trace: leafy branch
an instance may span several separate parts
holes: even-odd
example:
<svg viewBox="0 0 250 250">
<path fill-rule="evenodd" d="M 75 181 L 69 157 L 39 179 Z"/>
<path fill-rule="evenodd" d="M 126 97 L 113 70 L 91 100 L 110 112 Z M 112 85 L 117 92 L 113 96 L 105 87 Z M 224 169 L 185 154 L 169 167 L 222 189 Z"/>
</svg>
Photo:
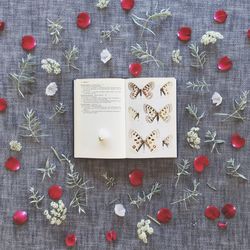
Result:
<svg viewBox="0 0 250 250">
<path fill-rule="evenodd" d="M 186 88 L 191 88 L 192 90 L 199 91 L 209 91 L 209 88 L 210 84 L 207 84 L 205 80 L 203 78 L 202 80 L 198 80 L 194 82 L 190 82 L 190 81 L 186 83 Z"/>
<path fill-rule="evenodd" d="M 39 171 L 43 174 L 42 179 L 43 182 L 45 178 L 47 175 L 50 179 L 51 177 L 54 173 L 56 169 L 56 165 L 52 163 L 51 164 L 48 157 L 45 164 L 45 167 L 43 168 L 38 168 L 37 171 Z"/>
<path fill-rule="evenodd" d="M 101 39 L 106 39 L 110 41 L 111 41 L 112 37 L 112 34 L 115 34 L 121 31 L 120 30 L 121 25 L 117 24 L 114 25 L 111 25 L 109 30 L 102 30 L 101 32 L 101 36 L 100 34 Z"/>
<path fill-rule="evenodd" d="M 40 204 L 44 198 L 44 194 L 43 196 L 39 195 L 39 192 L 37 191 L 35 191 L 34 187 L 30 187 L 29 192 L 32 194 L 29 196 L 30 204 L 32 204 L 36 207 L 34 208 L 41 209 L 40 206 Z"/>
<path fill-rule="evenodd" d="M 189 105 L 185 108 L 188 112 L 197 122 L 196 123 L 196 127 L 200 122 L 200 120 L 204 117 L 205 113 L 204 111 L 201 115 L 198 115 L 198 109 L 195 105 L 191 104 L 187 104 Z"/>
<path fill-rule="evenodd" d="M 60 104 L 56 104 L 54 108 L 52 109 L 54 109 L 54 113 L 53 115 L 49 117 L 49 119 L 53 119 L 57 114 L 63 114 L 67 111 L 66 108 L 66 106 L 62 103 L 58 103 Z"/>
<path fill-rule="evenodd" d="M 73 47 L 68 49 L 69 50 L 65 50 L 64 55 L 68 69 L 72 68 L 77 70 L 79 71 L 80 69 L 75 65 L 75 61 L 77 61 L 79 57 L 79 51 L 78 49 L 74 44 Z"/>
<path fill-rule="evenodd" d="M 243 175 L 238 172 L 239 168 L 240 170 L 241 164 L 236 165 L 235 163 L 235 159 L 232 158 L 230 159 L 225 163 L 227 163 L 225 167 L 226 171 L 226 174 L 231 176 L 233 177 L 242 178 L 243 180 L 247 180 L 247 178 Z"/>
<path fill-rule="evenodd" d="M 190 160 L 184 159 L 180 162 L 178 162 L 176 163 L 177 167 L 177 175 L 176 173 L 177 177 L 176 177 L 177 179 L 175 185 L 176 187 L 178 183 L 181 176 L 184 175 L 182 176 L 186 176 L 190 175 L 190 172 L 186 171 L 190 168 L 191 165 L 189 161 Z"/>
<path fill-rule="evenodd" d="M 191 56 L 193 57 L 195 62 L 191 66 L 196 68 L 200 68 L 203 69 L 204 65 L 205 64 L 207 60 L 207 56 L 206 51 L 201 51 L 200 53 L 200 50 L 198 46 L 194 44 L 191 44 L 187 47 L 189 47 Z"/>
<path fill-rule="evenodd" d="M 108 190 L 112 188 L 116 183 L 116 181 L 114 177 L 111 176 L 110 177 L 106 171 L 103 175 L 102 173 L 102 177 L 105 179 L 105 183 L 108 189 Z"/>
<path fill-rule="evenodd" d="M 205 135 L 206 140 L 203 142 L 212 144 L 211 150 L 211 154 L 215 149 L 217 153 L 220 154 L 220 153 L 217 147 L 219 145 L 225 143 L 225 141 L 220 139 L 216 139 L 217 133 L 216 131 L 212 131 L 208 130 Z"/>
<path fill-rule="evenodd" d="M 63 21 L 62 18 L 59 17 L 57 20 L 53 21 L 49 19 L 47 19 L 48 23 L 48 27 L 49 33 L 52 38 L 52 43 L 54 44 L 58 44 L 61 40 L 61 31 L 63 30 L 63 26 L 62 25 Z"/>
</svg>

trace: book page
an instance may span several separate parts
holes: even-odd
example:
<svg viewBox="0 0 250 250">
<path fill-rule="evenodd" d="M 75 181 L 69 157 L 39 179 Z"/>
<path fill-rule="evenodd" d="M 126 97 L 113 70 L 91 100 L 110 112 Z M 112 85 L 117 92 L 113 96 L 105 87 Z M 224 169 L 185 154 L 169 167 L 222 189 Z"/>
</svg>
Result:
<svg viewBox="0 0 250 250">
<path fill-rule="evenodd" d="M 126 152 L 127 158 L 177 158 L 177 137 L 176 114 L 176 78 L 134 78 L 126 80 L 125 88 L 126 94 Z"/>
<path fill-rule="evenodd" d="M 125 104 L 124 83 L 124 79 L 78 79 L 74 81 L 74 156 L 77 158 L 125 158 L 125 118 Z"/>
</svg>

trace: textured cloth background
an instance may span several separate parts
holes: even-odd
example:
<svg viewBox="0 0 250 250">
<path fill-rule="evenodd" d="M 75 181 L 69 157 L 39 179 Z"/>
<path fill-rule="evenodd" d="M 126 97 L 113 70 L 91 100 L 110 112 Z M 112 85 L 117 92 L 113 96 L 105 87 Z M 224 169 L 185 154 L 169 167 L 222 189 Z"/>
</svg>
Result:
<svg viewBox="0 0 250 250">
<path fill-rule="evenodd" d="M 111 0 L 109 7 L 104 10 L 97 9 L 93 0 L 82 1 L 78 0 L 1 0 L 0 18 L 6 21 L 6 29 L 0 36 L 1 63 L 0 72 L 0 95 L 8 100 L 9 107 L 5 113 L 0 115 L 1 141 L 0 159 L 3 165 L 10 154 L 8 144 L 11 139 L 19 138 L 24 146 L 22 152 L 19 156 L 23 168 L 16 173 L 8 172 L 3 166 L 0 170 L 0 231 L 1 239 L 0 250 L 40 250 L 65 249 L 64 238 L 68 232 L 74 232 L 79 239 L 76 249 L 93 250 L 111 249 L 128 250 L 150 249 L 207 250 L 223 249 L 228 250 L 250 249 L 249 235 L 250 195 L 249 183 L 225 175 L 223 163 L 232 157 L 242 164 L 242 172 L 250 179 L 249 168 L 248 146 L 250 129 L 248 122 L 240 123 L 232 121 L 223 124 L 218 117 L 212 114 L 216 111 L 231 111 L 233 98 L 238 96 L 241 90 L 249 88 L 249 78 L 250 44 L 246 37 L 246 31 L 250 26 L 248 0 L 207 1 L 203 0 L 184 0 L 172 1 L 168 0 L 150 1 L 137 0 L 135 8 L 129 13 L 122 11 L 119 0 Z M 50 146 L 54 145 L 59 152 L 72 154 L 72 111 L 48 121 L 53 106 L 60 101 L 66 104 L 70 111 L 72 106 L 72 79 L 92 77 L 130 77 L 127 66 L 135 60 L 130 52 L 130 45 L 146 41 L 153 50 L 160 41 L 161 47 L 158 57 L 166 64 L 162 69 L 153 64 L 144 66 L 142 77 L 176 77 L 178 84 L 178 146 L 179 158 L 193 159 L 198 153 L 189 148 L 185 141 L 186 132 L 194 125 L 194 121 L 186 114 L 184 108 L 189 103 L 195 103 L 201 111 L 206 111 L 206 117 L 201 123 L 201 131 L 202 139 L 207 129 L 216 130 L 219 136 L 228 142 L 221 148 L 221 156 L 210 152 L 210 148 L 203 144 L 200 153 L 209 155 L 211 165 L 200 175 L 193 173 L 191 177 L 185 177 L 180 180 L 177 188 L 174 187 L 176 170 L 175 160 L 75 160 L 77 170 L 96 188 L 89 193 L 89 204 L 86 215 L 79 216 L 76 210 L 70 208 L 66 223 L 61 226 L 50 226 L 41 212 L 28 205 L 28 187 L 32 185 L 45 194 L 49 186 L 55 183 L 62 185 L 64 189 L 63 201 L 68 205 L 73 194 L 65 185 L 66 170 L 58 165 L 56 177 L 41 183 L 41 175 L 35 170 L 43 166 L 48 156 L 53 160 Z M 20 45 L 21 37 L 25 34 L 33 34 L 37 40 L 37 47 L 33 53 L 38 64 L 36 71 L 38 80 L 31 94 L 22 99 L 8 79 L 8 73 L 17 71 L 18 62 L 25 54 Z M 207 47 L 209 60 L 203 71 L 196 71 L 190 67 L 191 61 L 187 45 L 177 40 L 176 33 L 179 27 L 185 25 L 190 26 L 192 30 L 192 42 L 198 41 L 207 30 L 221 31 L 225 38 L 216 45 Z M 160 8 L 170 7 L 174 16 L 154 27 L 156 37 L 146 32 L 141 42 L 139 39 L 140 30 L 131 22 L 130 14 L 135 13 L 141 16 L 148 10 L 152 10 L 157 2 Z M 39 66 L 41 59 L 48 57 L 55 59 L 64 65 L 63 50 L 74 44 L 79 47 L 80 55 L 78 63 L 81 72 L 68 72 L 65 65 L 61 76 L 48 76 Z M 146 246 L 136 238 L 136 223 L 148 214 L 155 216 L 160 207 L 170 207 L 173 213 L 173 219 L 169 224 L 160 226 L 153 224 L 155 232 Z M 43 125 L 44 131 L 52 136 L 44 138 L 40 144 L 18 137 L 18 126 L 23 120 L 22 114 L 27 108 L 32 108 L 37 111 Z M 206 205 L 213 204 L 220 207 L 227 202 L 233 202 L 237 207 L 237 216 L 229 222 L 228 228 L 225 232 L 218 229 L 215 222 L 207 220 L 203 215 Z M 163 184 L 162 193 L 138 209 L 129 205 L 127 194 L 135 195 L 141 190 L 148 190 L 155 181 Z M 200 190 L 203 195 L 197 203 L 192 203 L 187 211 L 181 206 L 169 204 L 180 197 L 184 188 L 191 187 L 194 177 L 201 183 Z M 59 16 L 63 16 L 65 30 L 62 35 L 64 41 L 58 46 L 52 45 L 47 30 L 47 18 L 55 19 Z M 211 85 L 210 92 L 202 95 L 185 89 L 185 82 L 203 78 Z M 143 188 L 132 188 L 128 182 L 128 173 L 136 167 L 142 169 L 145 174 Z M 109 42 L 100 43 L 100 30 L 106 29 L 115 23 L 122 24 L 121 32 Z M 92 18 L 92 25 L 85 31 L 76 28 L 76 15 L 82 11 L 88 11 Z M 240 132 L 247 140 L 247 146 L 237 152 L 230 145 L 230 135 L 236 131 Z M 234 62 L 233 69 L 225 74 L 216 69 L 217 58 L 227 54 Z M 113 214 L 113 207 L 105 204 L 116 198 L 120 198 L 120 202 L 126 206 L 127 213 L 125 218 L 119 218 Z M 19 209 L 27 210 L 29 214 L 29 222 L 22 226 L 12 225 L 12 214 Z M 214 24 L 213 13 L 223 7 L 229 15 L 225 25 Z M 109 192 L 106 188 L 101 173 L 106 171 L 117 179 L 118 184 Z M 45 88 L 50 81 L 56 81 L 60 88 L 55 97 L 49 98 L 44 95 Z M 180 47 L 184 62 L 179 66 L 171 63 L 171 51 Z M 222 106 L 218 108 L 212 107 L 210 99 L 214 91 L 218 91 L 224 98 Z M 99 59 L 100 51 L 107 47 L 114 57 L 106 66 Z M 118 232 L 118 240 L 111 245 L 105 241 L 105 232 L 113 228 Z M 216 192 L 206 186 L 207 181 L 217 188 Z M 42 208 L 48 208 L 49 201 L 47 196 Z"/>
</svg>

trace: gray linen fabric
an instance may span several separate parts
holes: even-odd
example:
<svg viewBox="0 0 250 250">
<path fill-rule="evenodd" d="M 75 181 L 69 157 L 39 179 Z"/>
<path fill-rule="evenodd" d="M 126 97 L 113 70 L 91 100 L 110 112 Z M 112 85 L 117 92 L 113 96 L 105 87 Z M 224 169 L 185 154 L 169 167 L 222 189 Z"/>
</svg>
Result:
<svg viewBox="0 0 250 250">
<path fill-rule="evenodd" d="M 79 1 L 59 0 L 1 0 L 0 18 L 6 21 L 6 30 L 0 34 L 1 65 L 0 70 L 0 95 L 8 100 L 9 108 L 0 118 L 1 138 L 0 143 L 1 147 L 0 156 L 2 166 L 10 154 L 8 144 L 11 139 L 19 138 L 24 146 L 22 152 L 19 156 L 23 168 L 16 173 L 8 172 L 2 167 L 0 171 L 0 231 L 1 239 L 0 250 L 40 250 L 65 249 L 64 238 L 68 232 L 74 232 L 79 240 L 76 249 L 92 250 L 115 249 L 124 250 L 155 249 L 188 250 L 239 250 L 250 249 L 249 236 L 249 209 L 250 205 L 249 184 L 225 175 L 223 165 L 226 160 L 233 157 L 242 164 L 242 172 L 250 179 L 248 154 L 249 131 L 248 121 L 241 123 L 230 121 L 223 123 L 213 113 L 219 111 L 231 111 L 233 97 L 237 97 L 241 90 L 249 88 L 249 76 L 250 44 L 246 37 L 246 31 L 249 26 L 249 0 L 220 0 L 216 1 L 194 0 L 190 1 L 184 0 L 172 1 L 168 0 L 150 1 L 137 0 L 136 5 L 131 13 L 124 12 L 120 7 L 120 0 L 111 0 L 109 7 L 103 10 L 96 9 L 94 0 Z M 57 163 L 58 167 L 56 176 L 41 183 L 41 176 L 35 169 L 44 165 L 48 156 L 53 157 L 49 147 L 53 145 L 61 152 L 72 154 L 72 79 L 94 77 L 130 77 L 127 66 L 135 60 L 130 52 L 130 46 L 146 40 L 152 50 L 160 43 L 161 47 L 159 57 L 165 64 L 163 68 L 158 68 L 153 63 L 144 67 L 141 77 L 176 77 L 178 84 L 178 146 L 179 158 L 193 159 L 198 153 L 188 147 L 185 141 L 185 134 L 194 125 L 194 121 L 186 114 L 184 108 L 189 103 L 195 103 L 201 111 L 206 111 L 206 117 L 201 123 L 201 131 L 202 139 L 207 129 L 216 130 L 219 136 L 227 141 L 221 149 L 221 156 L 211 152 L 208 146 L 203 145 L 199 153 L 208 154 L 211 164 L 200 176 L 192 171 L 192 176 L 181 178 L 177 188 L 174 187 L 176 170 L 175 161 L 170 159 L 134 160 L 75 160 L 77 170 L 96 188 L 89 192 L 89 204 L 86 215 L 79 216 L 76 210 L 70 208 L 66 224 L 59 226 L 51 226 L 40 212 L 30 206 L 28 202 L 28 187 L 32 185 L 45 194 L 49 186 L 55 183 L 62 185 L 64 189 L 63 201 L 68 205 L 73 194 L 65 185 L 66 170 Z M 21 37 L 25 34 L 33 34 L 37 40 L 37 47 L 34 52 L 38 65 L 36 69 L 38 80 L 30 95 L 23 99 L 17 95 L 16 90 L 8 79 L 8 72 L 16 72 L 18 63 L 25 54 L 20 45 Z M 187 45 L 177 40 L 176 31 L 183 25 L 191 26 L 192 30 L 192 41 L 196 43 L 207 30 L 221 31 L 225 38 L 216 45 L 207 47 L 208 62 L 202 72 L 190 68 L 191 60 Z M 145 32 L 143 40 L 139 40 L 140 30 L 131 21 L 130 14 L 135 13 L 141 16 L 148 10 L 153 10 L 156 3 L 162 8 L 170 7 L 173 14 L 171 18 L 154 27 L 157 34 L 155 37 Z M 63 50 L 74 44 L 79 47 L 80 55 L 78 63 L 81 72 L 73 71 L 69 73 L 65 65 L 61 76 L 48 76 L 39 66 L 41 59 L 47 57 L 56 59 L 64 66 Z M 169 224 L 160 226 L 153 224 L 155 232 L 146 246 L 136 238 L 136 223 L 148 214 L 155 216 L 160 207 L 170 207 L 173 213 L 173 219 Z M 38 112 L 45 132 L 52 136 L 42 139 L 40 144 L 18 137 L 19 131 L 18 126 L 23 120 L 22 114 L 26 108 L 32 108 Z M 227 202 L 233 202 L 237 207 L 237 216 L 229 222 L 227 231 L 222 231 L 217 228 L 216 222 L 207 220 L 203 215 L 206 205 L 213 204 L 220 207 Z M 138 209 L 129 205 L 127 193 L 134 195 L 141 190 L 148 190 L 155 181 L 163 184 L 162 193 Z M 200 190 L 203 195 L 197 203 L 192 203 L 187 211 L 180 205 L 173 206 L 169 204 L 180 197 L 185 186 L 190 188 L 194 177 L 200 182 Z M 62 35 L 64 41 L 58 46 L 52 45 L 47 30 L 47 18 L 55 19 L 59 16 L 63 17 L 65 30 Z M 201 95 L 185 89 L 185 82 L 203 78 L 212 85 L 210 92 Z M 115 23 L 122 24 L 121 31 L 110 42 L 100 43 L 100 31 Z M 128 173 L 136 167 L 142 169 L 145 174 L 143 188 L 134 188 L 129 185 Z M 228 54 L 234 61 L 233 69 L 225 74 L 217 71 L 216 66 L 217 58 Z M 82 11 L 88 11 L 93 19 L 89 29 L 83 31 L 76 27 L 76 15 Z M 246 147 L 236 152 L 230 145 L 230 135 L 237 130 L 247 139 Z M 29 222 L 21 227 L 12 224 L 12 214 L 19 209 L 27 210 L 29 214 Z M 116 198 L 120 198 L 120 202 L 126 206 L 127 213 L 125 218 L 119 218 L 113 214 L 113 207 L 105 204 Z M 63 102 L 68 106 L 69 112 L 52 120 L 47 120 L 52 112 L 52 106 L 59 102 Z M 225 9 L 229 15 L 225 24 L 220 25 L 213 22 L 213 13 L 220 8 Z M 106 188 L 101 173 L 106 171 L 116 178 L 118 183 L 110 192 Z M 56 81 L 60 88 L 55 97 L 49 98 L 44 95 L 45 88 L 50 81 Z M 224 97 L 223 104 L 218 109 L 212 106 L 210 100 L 213 91 L 218 91 Z M 99 54 L 103 48 L 108 48 L 113 56 L 112 61 L 105 65 L 100 61 Z M 171 51 L 179 48 L 183 57 L 183 63 L 179 66 L 171 63 Z M 113 228 L 118 232 L 118 240 L 111 245 L 105 241 L 105 232 Z M 217 188 L 216 192 L 206 186 L 207 181 Z M 42 208 L 50 206 L 47 196 Z"/>
</svg>

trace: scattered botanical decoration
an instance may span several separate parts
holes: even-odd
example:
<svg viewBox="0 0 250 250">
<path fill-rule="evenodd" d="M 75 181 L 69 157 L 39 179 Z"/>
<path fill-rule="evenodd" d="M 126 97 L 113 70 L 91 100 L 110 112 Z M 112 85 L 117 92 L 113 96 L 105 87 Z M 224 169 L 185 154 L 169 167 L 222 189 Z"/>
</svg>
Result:
<svg viewBox="0 0 250 250">
<path fill-rule="evenodd" d="M 60 200 L 60 198 L 61 198 L 63 194 L 63 190 L 61 186 L 59 185 L 54 185 L 50 186 L 48 190 L 48 194 L 50 198 L 51 199 L 55 201 Z"/>
<path fill-rule="evenodd" d="M 184 203 L 186 209 L 187 211 L 187 202 L 193 201 L 191 200 L 197 201 L 199 196 L 203 195 L 197 190 L 200 183 L 197 183 L 195 179 L 193 182 L 193 189 L 191 190 L 187 188 L 184 189 L 184 194 L 182 198 L 176 201 L 171 203 L 171 204 Z"/>
<path fill-rule="evenodd" d="M 114 210 L 115 214 L 120 217 L 124 217 L 126 213 L 126 209 L 124 208 L 123 204 L 116 204 Z"/>
<path fill-rule="evenodd" d="M 43 69 L 49 74 L 53 74 L 57 75 L 61 73 L 61 67 L 59 63 L 56 60 L 49 58 L 45 59 L 42 59 L 41 62 L 42 66 L 40 67 Z"/>
<path fill-rule="evenodd" d="M 128 193 L 128 195 L 130 202 L 131 205 L 135 205 L 138 208 L 144 203 L 147 201 L 149 201 L 150 202 L 153 196 L 161 191 L 161 183 L 160 185 L 157 181 L 156 183 L 152 185 L 151 191 L 148 193 L 147 194 L 143 191 L 141 195 L 139 192 L 137 196 L 134 200 Z"/>
<path fill-rule="evenodd" d="M 138 169 L 136 169 L 132 170 L 129 174 L 129 180 L 131 185 L 135 187 L 141 186 L 143 184 L 143 180 L 144 172 Z"/>
<path fill-rule="evenodd" d="M 229 113 L 215 113 L 215 115 L 226 116 L 223 120 L 224 121 L 229 120 L 227 119 L 233 118 L 237 120 L 243 121 L 246 120 L 246 117 L 243 116 L 243 112 L 247 106 L 248 102 L 248 97 L 249 91 L 242 91 L 242 93 L 239 98 L 239 100 L 235 99 L 233 105 L 233 110 L 232 112 L 228 114 Z"/>
<path fill-rule="evenodd" d="M 22 148 L 22 144 L 16 140 L 12 140 L 9 142 L 10 150 L 14 151 L 19 152 L 20 152 Z"/>
<path fill-rule="evenodd" d="M 239 173 L 238 170 L 240 169 L 241 165 L 241 164 L 236 165 L 235 163 L 235 159 L 232 158 L 230 159 L 226 162 L 225 171 L 226 169 L 226 174 L 231 176 L 234 177 L 244 179 L 242 180 L 247 180 L 247 179 L 244 175 Z"/>
<path fill-rule="evenodd" d="M 125 11 L 129 11 L 134 7 L 135 1 L 136 0 L 121 0 L 121 6 Z"/>
<path fill-rule="evenodd" d="M 205 113 L 204 111 L 201 115 L 198 115 L 198 107 L 197 109 L 196 105 L 192 104 L 187 104 L 189 105 L 185 108 L 188 112 L 196 121 L 196 127 L 200 122 L 200 120 L 204 117 Z"/>
<path fill-rule="evenodd" d="M 198 133 L 200 129 L 197 127 L 193 127 L 187 132 L 187 136 L 186 139 L 190 147 L 196 149 L 200 149 L 200 144 L 201 140 Z"/>
<path fill-rule="evenodd" d="M 129 72 L 130 72 L 132 76 L 136 77 L 140 76 L 140 75 L 142 71 L 142 67 L 141 63 L 131 63 L 129 66 Z"/>
<path fill-rule="evenodd" d="M 234 133 L 231 137 L 231 144 L 234 148 L 239 149 L 243 148 L 244 147 L 246 142 L 245 139 L 246 138 L 241 137 L 240 134 L 236 133 Z"/>
<path fill-rule="evenodd" d="M 199 173 L 201 173 L 205 170 L 203 169 L 209 165 L 209 160 L 207 156 L 203 155 L 198 155 L 200 156 L 195 157 L 193 164 L 194 164 L 194 170 Z"/>
<path fill-rule="evenodd" d="M 46 176 L 50 178 L 51 178 L 54 173 L 56 169 L 56 165 L 50 162 L 49 159 L 50 158 L 47 158 L 44 168 L 38 168 L 37 171 L 41 172 L 43 174 L 42 179 L 43 182 Z"/>
<path fill-rule="evenodd" d="M 58 90 L 57 84 L 55 82 L 51 82 L 46 88 L 45 93 L 47 96 L 54 96 Z"/>
<path fill-rule="evenodd" d="M 185 27 L 182 27 L 178 30 L 177 35 L 179 40 L 185 42 L 189 41 L 191 38 L 192 31 L 190 27 L 183 26 Z"/>
<path fill-rule="evenodd" d="M 214 14 L 214 19 L 216 22 L 221 24 L 225 22 L 227 18 L 227 14 L 225 10 L 217 10 Z"/>
<path fill-rule="evenodd" d="M 13 223 L 17 225 L 21 225 L 25 224 L 28 220 L 28 215 L 26 211 L 21 210 L 17 210 L 13 215 Z"/>
<path fill-rule="evenodd" d="M 214 106 L 219 106 L 222 102 L 223 98 L 222 97 L 218 92 L 214 92 L 214 95 L 213 93 L 211 100 L 212 98 L 212 103 L 216 105 Z"/>
<path fill-rule="evenodd" d="M 116 183 L 116 182 L 115 178 L 111 176 L 110 177 L 106 171 L 103 175 L 102 173 L 102 177 L 105 179 L 105 183 L 109 191 L 112 187 L 114 187 Z"/>
<path fill-rule="evenodd" d="M 209 183 L 207 181 L 206 185 L 211 189 L 215 191 L 217 191 L 217 189 Z"/>
<path fill-rule="evenodd" d="M 41 209 L 40 204 L 44 198 L 44 195 L 41 196 L 38 191 L 35 191 L 34 187 L 30 187 L 29 192 L 32 194 L 29 196 L 30 204 L 31 204 L 37 209 Z"/>
<path fill-rule="evenodd" d="M 233 64 L 232 60 L 227 56 L 225 56 L 221 57 L 218 61 L 217 66 L 219 70 L 223 72 L 228 71 L 232 68 Z"/>
<path fill-rule="evenodd" d="M 99 9 L 107 8 L 110 1 L 111 0 L 98 0 L 98 4 L 97 2 L 96 7 L 101 8 Z"/>
<path fill-rule="evenodd" d="M 212 145 L 211 149 L 211 153 L 215 150 L 219 155 L 220 153 L 218 149 L 218 146 L 225 143 L 225 141 L 220 139 L 215 138 L 217 137 L 217 133 L 216 131 L 212 131 L 208 130 L 205 135 L 206 140 L 203 142 L 208 143 L 210 143 Z"/>
<path fill-rule="evenodd" d="M 201 41 L 201 43 L 205 45 L 211 44 L 215 44 L 216 43 L 218 39 L 222 39 L 224 38 L 222 34 L 218 32 L 212 31 L 208 31 L 202 36 Z"/>
<path fill-rule="evenodd" d="M 13 157 L 9 157 L 4 164 L 4 166 L 7 170 L 11 171 L 15 171 L 14 172 L 19 170 L 21 167 L 20 161 L 17 158 Z"/>
<path fill-rule="evenodd" d="M 2 98 L 0 98 L 0 112 L 5 112 L 5 110 L 6 110 L 8 105 L 6 99 Z"/>
<path fill-rule="evenodd" d="M 5 22 L 1 20 L 0 21 L 0 32 L 4 31 L 5 27 Z"/>
<path fill-rule="evenodd" d="M 200 51 L 199 47 L 195 44 L 191 44 L 187 47 L 189 47 L 191 56 L 194 58 L 194 63 L 190 66 L 197 68 L 203 69 L 204 67 L 205 62 L 206 64 L 207 59 L 207 55 L 206 51 Z"/>
<path fill-rule="evenodd" d="M 109 243 L 110 242 L 116 241 L 117 237 L 117 233 L 113 230 L 109 230 L 111 231 L 107 231 L 105 237 L 106 235 L 106 239 Z"/>
<path fill-rule="evenodd" d="M 22 37 L 22 47 L 25 51 L 29 52 L 33 50 L 36 46 L 36 40 L 34 36 L 30 35 L 26 35 Z"/>
<path fill-rule="evenodd" d="M 64 56 L 66 60 L 66 64 L 69 69 L 71 68 L 75 69 L 79 71 L 80 69 L 75 65 L 75 61 L 77 61 L 79 57 L 79 51 L 78 49 L 74 44 L 72 48 L 70 48 L 64 52 Z"/>
<path fill-rule="evenodd" d="M 59 114 L 63 114 L 67 111 L 66 107 L 63 103 L 59 103 L 57 104 L 56 104 L 54 108 L 52 109 L 54 109 L 54 113 L 53 115 L 48 118 L 51 119 L 52 119 Z"/>
<path fill-rule="evenodd" d="M 38 117 L 32 109 L 27 109 L 25 114 L 24 115 L 25 120 L 23 124 L 23 125 L 18 126 L 24 131 L 24 133 L 20 135 L 23 137 L 29 137 L 33 138 L 36 142 L 40 142 L 39 140 L 41 137 L 48 136 L 42 133 L 41 125 L 40 121 Z"/>
<path fill-rule="evenodd" d="M 160 223 L 164 223 L 165 224 L 169 222 L 172 218 L 172 213 L 170 209 L 166 208 L 161 208 L 157 213 L 157 219 Z"/>
<path fill-rule="evenodd" d="M 67 215 L 67 209 L 64 204 L 62 200 L 60 200 L 57 202 L 52 201 L 50 204 L 50 206 L 53 208 L 50 211 L 46 210 L 44 212 L 45 217 L 49 220 L 50 224 L 53 225 L 61 225 L 65 220 Z"/>
<path fill-rule="evenodd" d="M 237 210 L 234 204 L 228 203 L 226 204 L 225 204 L 221 210 L 223 214 L 227 219 L 231 219 L 231 218 L 235 217 Z"/>
<path fill-rule="evenodd" d="M 58 44 L 61 40 L 62 39 L 61 36 L 61 32 L 63 29 L 63 22 L 62 18 L 59 17 L 57 20 L 53 21 L 49 19 L 47 19 L 48 23 L 48 29 L 49 33 L 52 38 L 52 43 L 54 44 Z"/>
<path fill-rule="evenodd" d="M 192 90 L 204 92 L 202 91 L 209 91 L 210 84 L 208 84 L 203 78 L 202 80 L 198 80 L 193 82 L 190 81 L 186 83 L 186 87 L 187 89 L 191 88 Z"/>
<path fill-rule="evenodd" d="M 26 85 L 29 84 L 34 84 L 36 81 L 36 77 L 35 79 L 33 67 L 35 66 L 34 57 L 30 54 L 28 54 L 26 59 L 22 58 L 22 59 L 19 65 L 19 73 L 10 73 L 9 75 L 11 80 L 15 86 L 19 94 L 24 98 L 24 93 L 22 92 L 29 92 L 30 90 L 29 86 Z"/>
<path fill-rule="evenodd" d="M 142 219 L 141 221 L 137 223 L 137 233 L 139 240 L 142 240 L 146 245 L 148 242 L 147 235 L 152 235 L 154 232 L 153 228 L 150 225 L 151 221 L 150 220 L 146 220 Z"/>
<path fill-rule="evenodd" d="M 214 220 L 219 218 L 220 216 L 220 210 L 218 209 L 219 208 L 213 205 L 209 205 L 205 210 L 204 214 L 206 218 L 211 219 L 209 220 Z"/>
<path fill-rule="evenodd" d="M 217 225 L 219 229 L 223 229 L 223 230 L 227 229 L 228 223 L 226 222 L 218 221 Z"/>
<path fill-rule="evenodd" d="M 185 176 L 187 176 L 191 174 L 192 173 L 188 172 L 189 168 L 190 168 L 190 164 L 189 160 L 185 159 L 181 159 L 183 160 L 179 162 L 176 162 L 177 170 L 177 174 L 176 172 L 177 177 L 176 177 L 177 179 L 175 185 L 175 187 L 177 187 L 179 180 L 182 175 Z"/>
<path fill-rule="evenodd" d="M 65 243 L 67 247 L 74 247 L 75 246 L 77 242 L 77 238 L 76 238 L 75 234 L 67 234 L 67 236 L 65 238 Z"/>
<path fill-rule="evenodd" d="M 153 34 L 153 35 L 157 35 L 148 27 L 149 25 L 149 23 L 158 20 L 165 20 L 169 17 L 173 15 L 172 14 L 169 9 L 163 9 L 159 11 L 157 9 L 157 4 L 154 11 L 154 13 L 150 14 L 149 14 L 148 10 L 146 13 L 146 17 L 144 18 L 136 16 L 138 15 L 132 14 L 132 19 L 134 23 L 138 26 L 142 28 L 142 31 L 141 36 L 142 36 L 145 30 L 146 30 Z"/>
<path fill-rule="evenodd" d="M 91 22 L 91 20 L 90 16 L 88 12 L 82 12 L 78 14 L 77 19 L 77 26 L 81 29 L 86 29 L 90 26 Z"/>
<path fill-rule="evenodd" d="M 112 55 L 111 54 L 108 50 L 109 49 L 105 49 L 103 50 L 102 50 L 100 54 L 101 60 L 104 64 L 105 64 L 112 59 Z"/>
<path fill-rule="evenodd" d="M 111 25 L 109 30 L 102 30 L 100 36 L 102 41 L 103 40 L 105 39 L 111 41 L 113 33 L 114 34 L 116 34 L 121 31 L 120 30 L 121 25 L 117 24 L 113 25 Z"/>
<path fill-rule="evenodd" d="M 178 50 L 173 50 L 172 53 L 172 61 L 176 63 L 176 64 L 180 64 L 182 60 L 182 56 L 180 54 L 180 49 L 176 49 Z"/>
</svg>

